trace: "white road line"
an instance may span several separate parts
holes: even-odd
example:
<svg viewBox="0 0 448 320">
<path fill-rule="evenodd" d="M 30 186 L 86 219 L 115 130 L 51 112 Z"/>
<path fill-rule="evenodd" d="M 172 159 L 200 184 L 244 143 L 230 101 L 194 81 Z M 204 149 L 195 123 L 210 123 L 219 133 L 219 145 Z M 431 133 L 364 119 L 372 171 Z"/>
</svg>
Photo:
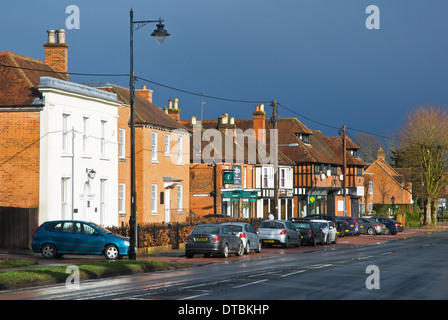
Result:
<svg viewBox="0 0 448 320">
<path fill-rule="evenodd" d="M 317 264 L 319 265 L 314 265 L 309 268 L 318 269 L 326 267 L 332 266 L 332 264 Z"/>
<path fill-rule="evenodd" d="M 241 285 L 232 287 L 233 289 L 238 288 L 244 287 L 247 286 L 256 284 L 261 283 L 267 281 L 268 281 L 268 279 L 264 279 L 262 280 L 257 281 L 249 283 L 248 283 Z"/>
<path fill-rule="evenodd" d="M 290 273 L 282 275 L 280 276 L 283 277 L 284 277 L 296 274 L 302 273 L 306 271 L 307 270 L 300 270 Z"/>
<path fill-rule="evenodd" d="M 208 293 L 205 293 L 197 295 L 186 297 L 178 299 L 180 300 L 187 300 L 192 299 L 203 296 L 210 294 Z"/>
</svg>

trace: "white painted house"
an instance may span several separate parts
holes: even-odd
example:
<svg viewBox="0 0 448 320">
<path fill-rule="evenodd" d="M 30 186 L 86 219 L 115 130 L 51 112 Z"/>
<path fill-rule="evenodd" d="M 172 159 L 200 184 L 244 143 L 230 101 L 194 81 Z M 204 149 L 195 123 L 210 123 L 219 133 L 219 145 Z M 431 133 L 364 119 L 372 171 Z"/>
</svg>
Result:
<svg viewBox="0 0 448 320">
<path fill-rule="evenodd" d="M 50 220 L 63 219 L 76 219 L 94 222 L 101 225 L 110 226 L 118 224 L 118 135 L 117 131 L 118 109 L 119 104 L 116 94 L 107 92 L 87 86 L 50 77 L 41 77 L 38 89 L 42 95 L 42 99 L 36 102 L 44 105 L 40 114 L 40 164 L 39 187 L 39 223 Z"/>
</svg>

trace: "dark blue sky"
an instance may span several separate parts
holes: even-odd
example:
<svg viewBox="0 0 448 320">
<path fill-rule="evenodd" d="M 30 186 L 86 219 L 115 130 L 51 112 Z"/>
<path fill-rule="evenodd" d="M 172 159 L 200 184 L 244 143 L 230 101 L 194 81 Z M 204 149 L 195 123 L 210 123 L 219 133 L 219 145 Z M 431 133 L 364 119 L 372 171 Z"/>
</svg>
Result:
<svg viewBox="0 0 448 320">
<path fill-rule="evenodd" d="M 162 17 L 171 36 L 160 46 L 149 36 L 156 24 L 150 24 L 135 32 L 135 72 L 137 76 L 180 89 L 218 97 L 241 100 L 276 100 L 280 103 L 311 119 L 340 129 L 343 125 L 381 135 L 396 130 L 404 120 L 407 112 L 422 104 L 436 104 L 444 106 L 448 103 L 448 18 L 448 2 L 444 0 L 216 0 L 166 0 L 162 1 L 82 0 L 28 0 L 4 3 L 0 12 L 1 51 L 9 51 L 43 60 L 47 29 L 66 29 L 66 6 L 74 4 L 80 8 L 80 29 L 67 30 L 66 40 L 69 45 L 69 71 L 85 73 L 129 73 L 129 9 L 133 7 L 136 20 L 154 20 Z M 200 97 L 178 92 L 139 81 L 137 87 L 145 84 L 154 91 L 154 103 L 160 107 L 167 105 L 168 99 L 179 98 L 182 120 L 200 116 Z M 229 117 L 250 118 L 256 104 L 227 102 L 205 98 L 204 119 L 217 119 L 221 113 L 228 113 Z M 364 24 L 368 16 L 365 12 L 368 5 L 377 5 L 380 10 L 380 30 L 368 30 Z M 328 135 L 337 135 L 337 130 L 309 121 L 279 107 L 279 117 L 296 117 L 311 129 L 319 129 Z M 97 78 L 81 76 L 71 76 L 73 82 L 107 81 L 128 87 L 128 78 Z M 271 116 L 271 107 L 266 103 L 267 116 Z"/>
</svg>

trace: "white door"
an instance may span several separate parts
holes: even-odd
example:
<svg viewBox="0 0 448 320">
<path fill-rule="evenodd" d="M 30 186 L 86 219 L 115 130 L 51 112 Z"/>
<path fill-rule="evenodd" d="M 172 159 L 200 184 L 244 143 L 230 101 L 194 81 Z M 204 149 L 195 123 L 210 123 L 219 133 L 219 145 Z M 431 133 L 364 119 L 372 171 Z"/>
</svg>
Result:
<svg viewBox="0 0 448 320">
<path fill-rule="evenodd" d="M 171 200 L 170 193 L 171 189 L 166 187 L 170 186 L 170 183 L 165 183 L 164 187 L 165 191 L 164 195 L 165 213 L 165 221 L 166 223 L 170 222 L 170 211 L 171 207 L 170 198 Z"/>
</svg>

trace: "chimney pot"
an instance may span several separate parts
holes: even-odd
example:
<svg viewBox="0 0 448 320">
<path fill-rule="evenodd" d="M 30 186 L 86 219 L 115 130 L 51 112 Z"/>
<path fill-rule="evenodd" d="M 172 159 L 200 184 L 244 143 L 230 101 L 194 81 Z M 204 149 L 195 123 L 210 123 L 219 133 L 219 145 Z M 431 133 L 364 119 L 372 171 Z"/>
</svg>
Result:
<svg viewBox="0 0 448 320">
<path fill-rule="evenodd" d="M 192 125 L 195 125 L 196 123 L 196 116 L 192 116 L 192 120 L 191 121 Z"/>
<path fill-rule="evenodd" d="M 55 30 L 49 30 L 47 31 L 48 35 L 48 39 L 47 42 L 48 44 L 52 44 L 56 43 Z"/>
<path fill-rule="evenodd" d="M 177 98 L 175 98 L 174 101 L 174 109 L 178 109 L 178 103 L 179 99 Z"/>
<path fill-rule="evenodd" d="M 260 108 L 259 109 L 260 111 L 264 111 L 264 104 L 260 104 Z"/>
<path fill-rule="evenodd" d="M 257 111 L 261 110 L 260 109 L 259 105 L 258 107 L 257 105 L 255 109 L 257 110 L 255 111 Z"/>
<path fill-rule="evenodd" d="M 56 31 L 57 37 L 57 43 L 60 44 L 65 44 L 65 32 L 67 32 L 63 29 L 60 29 Z"/>
<path fill-rule="evenodd" d="M 171 109 L 172 109 L 172 101 L 173 100 L 169 99 L 169 103 L 168 108 Z"/>
</svg>

